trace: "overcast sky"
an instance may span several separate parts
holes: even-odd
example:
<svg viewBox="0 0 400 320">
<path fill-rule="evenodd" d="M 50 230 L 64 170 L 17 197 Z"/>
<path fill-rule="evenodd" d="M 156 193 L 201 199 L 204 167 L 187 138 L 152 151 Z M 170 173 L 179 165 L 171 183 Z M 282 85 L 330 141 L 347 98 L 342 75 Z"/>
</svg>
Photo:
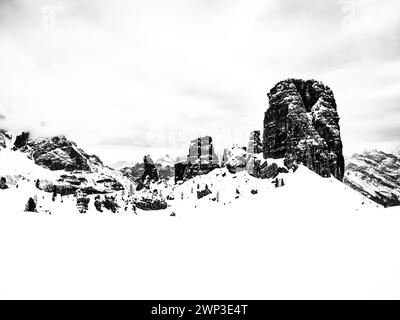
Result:
<svg viewBox="0 0 400 320">
<path fill-rule="evenodd" d="M 27 128 L 39 134 L 65 134 L 89 152 L 97 153 L 107 162 L 122 160 L 138 160 L 146 152 L 156 157 L 163 153 L 186 153 L 190 139 L 203 135 L 212 135 L 218 151 L 234 143 L 246 144 L 251 130 L 262 129 L 263 115 L 268 105 L 267 92 L 279 81 L 290 77 L 320 80 L 332 88 L 337 101 L 345 153 L 349 154 L 371 147 L 390 149 L 400 144 L 400 0 L 366 0 L 362 1 L 320 0 L 171 0 L 167 1 L 97 0 L 0 0 L 0 113 L 6 114 L 8 126 L 15 130 Z"/>
</svg>

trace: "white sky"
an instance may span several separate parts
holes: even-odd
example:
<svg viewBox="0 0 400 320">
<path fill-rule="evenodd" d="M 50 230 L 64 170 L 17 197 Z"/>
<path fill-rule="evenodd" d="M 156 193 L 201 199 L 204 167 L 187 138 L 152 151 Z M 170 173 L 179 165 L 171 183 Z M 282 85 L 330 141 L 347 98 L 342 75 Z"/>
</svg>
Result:
<svg viewBox="0 0 400 320">
<path fill-rule="evenodd" d="M 38 133 L 65 134 L 88 152 L 97 154 L 106 162 L 141 159 L 145 152 L 157 157 L 164 153 L 187 154 L 190 139 L 207 134 L 212 135 L 218 152 L 234 143 L 246 145 L 251 130 L 261 130 L 264 114 L 268 104 L 267 92 L 279 81 L 290 77 L 321 80 L 333 89 L 338 105 L 345 153 L 349 154 L 371 147 L 390 150 L 400 143 L 400 0 L 367 0 L 361 1 L 321 0 L 244 0 L 149 0 L 143 1 L 121 0 L 0 0 L 0 112 L 8 116 L 7 124 L 14 130 L 30 129 Z M 39 126 L 43 120 L 48 126 Z"/>
</svg>

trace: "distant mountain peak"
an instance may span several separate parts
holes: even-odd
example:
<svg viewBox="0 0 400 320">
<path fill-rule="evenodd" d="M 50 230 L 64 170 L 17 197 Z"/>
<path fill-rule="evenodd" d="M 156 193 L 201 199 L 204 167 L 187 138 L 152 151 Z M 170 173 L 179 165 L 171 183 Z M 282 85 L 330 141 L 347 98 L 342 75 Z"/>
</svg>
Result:
<svg viewBox="0 0 400 320">
<path fill-rule="evenodd" d="M 49 137 L 32 138 L 28 132 L 24 132 L 17 137 L 14 144 L 14 151 L 18 150 L 28 155 L 28 157 L 34 160 L 36 164 L 43 166 L 51 170 L 60 170 L 73 171 L 77 170 L 91 172 L 93 166 L 100 165 L 102 167 L 103 163 L 97 156 L 88 154 L 78 147 L 76 143 L 67 139 L 64 135 Z"/>
<path fill-rule="evenodd" d="M 374 149 L 355 154 L 347 160 L 344 182 L 351 187 L 371 199 L 385 206 L 393 206 L 400 205 L 400 153 L 394 154 Z"/>
<path fill-rule="evenodd" d="M 175 160 L 168 154 L 166 154 L 166 155 L 158 159 L 156 162 L 157 165 L 161 165 L 163 167 L 168 167 L 166 166 L 174 167 L 176 160 Z"/>
</svg>

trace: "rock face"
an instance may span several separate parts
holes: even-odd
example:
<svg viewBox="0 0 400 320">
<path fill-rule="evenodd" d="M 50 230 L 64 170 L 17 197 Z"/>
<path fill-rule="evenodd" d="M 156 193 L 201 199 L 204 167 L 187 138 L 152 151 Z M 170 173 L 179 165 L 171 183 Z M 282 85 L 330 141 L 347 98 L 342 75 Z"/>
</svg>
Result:
<svg viewBox="0 0 400 320">
<path fill-rule="evenodd" d="M 27 143 L 30 137 L 30 133 L 28 132 L 22 132 L 21 134 L 17 136 L 15 142 L 14 141 L 14 146 L 13 150 L 18 150 L 24 147 Z"/>
<path fill-rule="evenodd" d="M 262 143 L 260 137 L 260 131 L 252 131 L 250 135 L 247 151 L 250 154 L 257 154 L 262 152 Z"/>
<path fill-rule="evenodd" d="M 344 173 L 344 158 L 342 154 L 342 143 L 340 135 L 339 119 L 335 99 L 331 89 L 320 82 L 313 80 L 306 80 L 288 79 L 277 84 L 269 93 L 269 107 L 265 114 L 263 141 L 263 150 L 264 158 L 285 158 L 285 164 L 289 169 L 294 167 L 301 162 L 310 169 L 324 177 L 334 176 L 342 182 Z"/>
<path fill-rule="evenodd" d="M 0 150 L 6 148 L 8 143 L 11 141 L 12 137 L 8 132 L 2 129 L 0 129 Z"/>
<path fill-rule="evenodd" d="M 213 165 L 219 165 L 219 160 L 214 150 L 213 142 L 212 137 L 208 136 L 204 136 L 206 137 L 201 137 L 191 141 L 190 143 L 189 154 L 187 158 L 187 161 L 192 164 Z"/>
<path fill-rule="evenodd" d="M 144 173 L 144 163 L 138 163 L 131 167 L 127 167 L 120 170 L 123 174 L 126 177 L 132 180 L 137 181 L 135 180 L 140 180 Z"/>
<path fill-rule="evenodd" d="M 137 193 L 134 197 L 133 202 L 134 206 L 141 210 L 148 211 L 163 210 L 167 208 L 168 206 L 166 200 L 155 190 L 151 191 L 145 189 L 140 192 Z"/>
<path fill-rule="evenodd" d="M 385 153 L 381 151 L 374 150 L 360 154 L 356 154 L 347 160 L 346 171 L 344 178 L 345 183 L 354 189 L 360 192 L 365 196 L 378 203 L 387 207 L 400 205 L 400 155 Z"/>
<path fill-rule="evenodd" d="M 175 174 L 174 166 L 176 162 L 172 157 L 167 154 L 163 157 L 157 160 L 155 164 L 158 172 L 159 178 L 159 179 L 163 180 L 167 180 L 174 176 Z"/>
<path fill-rule="evenodd" d="M 206 174 L 219 167 L 219 159 L 215 152 L 213 144 L 212 137 L 206 136 L 191 141 L 189 149 L 189 154 L 186 161 L 175 164 L 175 182 L 184 181 L 192 178 L 198 175 Z"/>
<path fill-rule="evenodd" d="M 145 156 L 143 160 L 144 164 L 144 172 L 141 178 L 142 181 L 145 181 L 147 178 L 151 180 L 152 181 L 158 181 L 158 173 L 155 165 L 152 159 L 148 154 L 147 156 Z"/>
<path fill-rule="evenodd" d="M 0 114 L 0 150 L 3 149 L 5 149 L 12 138 L 12 137 L 6 130 L 2 128 L 2 121 L 6 119 L 4 115 Z"/>
<path fill-rule="evenodd" d="M 167 209 L 167 204 L 164 200 L 147 198 L 143 198 L 140 200 L 138 200 L 134 202 L 134 205 L 138 208 L 145 211 L 152 211 L 163 210 Z"/>
<path fill-rule="evenodd" d="M 5 177 L 1 177 L 0 180 L 0 190 L 4 190 L 9 188 L 8 187 L 7 182 Z"/>
<path fill-rule="evenodd" d="M 230 173 L 234 174 L 240 171 L 242 171 L 246 169 L 247 159 L 248 154 L 245 149 L 238 146 L 239 145 L 234 145 L 232 148 L 224 150 L 223 163 L 223 165 L 227 168 Z"/>
<path fill-rule="evenodd" d="M 156 171 L 157 171 L 158 179 L 163 180 L 168 180 L 175 175 L 174 165 L 174 161 L 168 156 L 161 158 L 154 163 Z M 144 162 L 142 163 L 138 163 L 134 165 L 129 167 L 125 167 L 119 170 L 123 173 L 124 177 L 125 176 L 132 180 L 136 181 L 142 178 L 145 173 L 145 166 Z M 154 170 L 150 168 L 148 163 L 147 170 L 147 174 L 153 175 L 155 177 L 154 171 L 151 174 L 151 170 Z"/>
<path fill-rule="evenodd" d="M 253 155 L 249 154 L 247 161 L 247 166 L 246 168 L 248 173 L 252 176 L 261 179 L 267 179 L 276 178 L 279 173 L 288 173 L 287 168 L 280 166 L 274 162 L 269 163 L 268 161 L 260 157 L 260 155 Z"/>
<path fill-rule="evenodd" d="M 14 150 L 19 150 L 27 154 L 29 158 L 33 159 L 35 163 L 51 170 L 82 171 L 91 172 L 92 165 L 103 165 L 100 159 L 96 156 L 86 154 L 83 150 L 79 149 L 75 143 L 70 141 L 64 136 L 58 136 L 50 138 L 46 138 L 30 139 L 29 133 L 23 133 L 17 137 L 14 146 Z"/>
</svg>

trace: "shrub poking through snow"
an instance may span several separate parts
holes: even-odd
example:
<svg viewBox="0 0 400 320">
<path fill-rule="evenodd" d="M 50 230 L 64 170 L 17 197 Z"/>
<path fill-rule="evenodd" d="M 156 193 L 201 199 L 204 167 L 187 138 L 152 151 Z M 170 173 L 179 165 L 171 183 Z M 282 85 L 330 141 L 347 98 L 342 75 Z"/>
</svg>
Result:
<svg viewBox="0 0 400 320">
<path fill-rule="evenodd" d="M 87 212 L 89 203 L 90 203 L 90 199 L 86 196 L 87 195 L 80 190 L 77 190 L 76 195 L 77 207 L 80 213 L 83 214 Z"/>
</svg>

